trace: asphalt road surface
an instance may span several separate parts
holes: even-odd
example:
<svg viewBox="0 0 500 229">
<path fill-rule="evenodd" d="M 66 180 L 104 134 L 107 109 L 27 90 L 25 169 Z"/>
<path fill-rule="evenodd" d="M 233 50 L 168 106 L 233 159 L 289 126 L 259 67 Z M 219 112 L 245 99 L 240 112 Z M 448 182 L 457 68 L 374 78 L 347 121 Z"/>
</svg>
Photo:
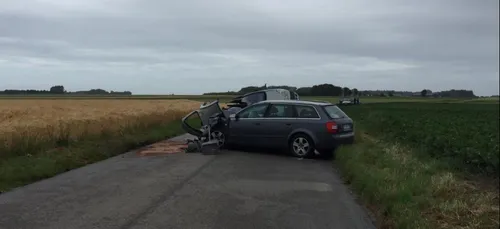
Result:
<svg viewBox="0 0 500 229">
<path fill-rule="evenodd" d="M 331 162 L 318 160 L 300 160 L 290 157 L 268 154 L 227 151 L 217 155 L 185 154 L 174 154 L 162 156 L 140 157 L 133 152 L 128 153 L 56 176 L 0 195 L 0 228 L 24 229 L 43 228 L 60 229 L 87 228 L 125 229 L 156 228 L 203 229 L 207 228 L 220 229 L 313 228 L 364 229 L 375 228 L 365 210 L 357 204 L 332 167 Z"/>
</svg>

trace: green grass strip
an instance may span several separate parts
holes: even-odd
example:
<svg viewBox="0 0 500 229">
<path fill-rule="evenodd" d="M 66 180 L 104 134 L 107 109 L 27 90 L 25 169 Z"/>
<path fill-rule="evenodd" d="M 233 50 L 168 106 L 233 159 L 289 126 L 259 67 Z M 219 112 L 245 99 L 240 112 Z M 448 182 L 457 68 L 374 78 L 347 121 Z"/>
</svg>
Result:
<svg viewBox="0 0 500 229">
<path fill-rule="evenodd" d="M 411 149 L 394 142 L 384 142 L 365 134 L 358 128 L 356 144 L 348 146 L 343 146 L 338 149 L 335 163 L 339 168 L 343 177 L 352 187 L 365 203 L 377 216 L 377 228 L 406 228 L 410 229 L 425 228 L 498 228 L 498 204 L 498 191 L 493 188 L 484 188 L 477 184 L 462 178 L 453 172 L 443 169 L 436 160 L 426 160 L 415 156 Z"/>
<path fill-rule="evenodd" d="M 99 137 L 95 137 L 72 143 L 67 146 L 42 152 L 7 158 L 0 160 L 0 193 L 43 179 L 48 178 L 67 171 L 121 154 L 133 149 L 169 138 L 183 133 L 180 120 L 141 129 L 137 129 L 119 134 L 105 135 Z"/>
</svg>

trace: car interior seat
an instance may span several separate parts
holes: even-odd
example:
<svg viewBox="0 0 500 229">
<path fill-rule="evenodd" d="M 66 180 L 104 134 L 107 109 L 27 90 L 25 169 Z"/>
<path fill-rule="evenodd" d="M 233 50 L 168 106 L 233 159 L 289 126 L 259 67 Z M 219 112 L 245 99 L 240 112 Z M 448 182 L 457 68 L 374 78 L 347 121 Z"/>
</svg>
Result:
<svg viewBox="0 0 500 229">
<path fill-rule="evenodd" d="M 255 111 L 251 111 L 248 116 L 248 118 L 258 118 L 259 117 L 257 112 Z"/>
<path fill-rule="evenodd" d="M 294 115 L 294 108 L 291 106 L 286 106 L 285 109 L 285 116 L 288 117 L 293 117 Z"/>
<path fill-rule="evenodd" d="M 304 109 L 300 112 L 299 116 L 303 118 L 314 118 L 315 115 L 313 114 L 315 113 L 308 109 Z"/>
<path fill-rule="evenodd" d="M 278 117 L 279 110 L 274 106 L 271 106 L 269 114 L 269 117 Z"/>
</svg>

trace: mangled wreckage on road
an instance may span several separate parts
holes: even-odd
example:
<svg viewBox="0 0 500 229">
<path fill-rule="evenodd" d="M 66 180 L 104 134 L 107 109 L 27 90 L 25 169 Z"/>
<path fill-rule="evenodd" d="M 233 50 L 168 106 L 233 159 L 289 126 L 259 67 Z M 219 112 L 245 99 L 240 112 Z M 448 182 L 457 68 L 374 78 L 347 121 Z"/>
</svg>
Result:
<svg viewBox="0 0 500 229">
<path fill-rule="evenodd" d="M 184 130 L 188 133 L 195 136 L 197 139 L 190 141 L 190 145 L 189 149 L 201 151 L 213 151 L 224 146 L 226 139 L 226 130 L 231 117 L 234 117 L 235 114 L 246 107 L 261 101 L 270 100 L 298 100 L 299 98 L 297 93 L 284 89 L 266 89 L 235 97 L 227 104 L 227 108 L 221 108 L 218 100 L 201 105 L 199 109 L 191 112 L 182 119 L 182 125 Z M 190 118 L 195 116 L 198 115 L 201 120 L 201 128 L 193 127 L 189 122 Z"/>
<path fill-rule="evenodd" d="M 286 149 L 291 155 L 302 158 L 320 155 L 329 157 L 334 155 L 335 149 L 342 144 L 349 144 L 354 142 L 354 121 L 336 105 L 329 102 L 300 101 L 297 95 L 282 89 L 271 89 L 252 93 L 237 97 L 228 104 L 228 108 L 221 108 L 218 100 L 201 105 L 200 109 L 192 112 L 182 119 L 182 123 L 185 130 L 198 138 L 188 144 L 194 152 L 215 153 L 219 148 L 230 145 Z M 190 117 L 198 115 L 201 120 L 201 128 L 193 127 Z"/>
</svg>

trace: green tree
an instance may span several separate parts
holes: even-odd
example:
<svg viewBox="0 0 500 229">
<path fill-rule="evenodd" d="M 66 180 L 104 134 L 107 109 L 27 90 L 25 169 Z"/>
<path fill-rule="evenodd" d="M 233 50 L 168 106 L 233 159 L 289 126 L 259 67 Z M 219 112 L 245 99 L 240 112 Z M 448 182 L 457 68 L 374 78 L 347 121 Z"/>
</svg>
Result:
<svg viewBox="0 0 500 229">
<path fill-rule="evenodd" d="M 345 88 L 342 88 L 344 96 L 350 96 L 352 92 L 348 87 L 343 87 Z"/>
<path fill-rule="evenodd" d="M 426 97 L 427 95 L 427 90 L 425 89 L 421 91 L 421 95 L 422 97 Z"/>
<path fill-rule="evenodd" d="M 55 85 L 57 86 L 52 86 L 50 89 L 50 93 L 53 94 L 64 94 L 65 92 L 64 86 L 60 85 Z"/>
<path fill-rule="evenodd" d="M 352 94 L 355 96 L 358 96 L 359 94 L 359 92 L 357 88 L 353 88 L 352 90 Z"/>
</svg>

